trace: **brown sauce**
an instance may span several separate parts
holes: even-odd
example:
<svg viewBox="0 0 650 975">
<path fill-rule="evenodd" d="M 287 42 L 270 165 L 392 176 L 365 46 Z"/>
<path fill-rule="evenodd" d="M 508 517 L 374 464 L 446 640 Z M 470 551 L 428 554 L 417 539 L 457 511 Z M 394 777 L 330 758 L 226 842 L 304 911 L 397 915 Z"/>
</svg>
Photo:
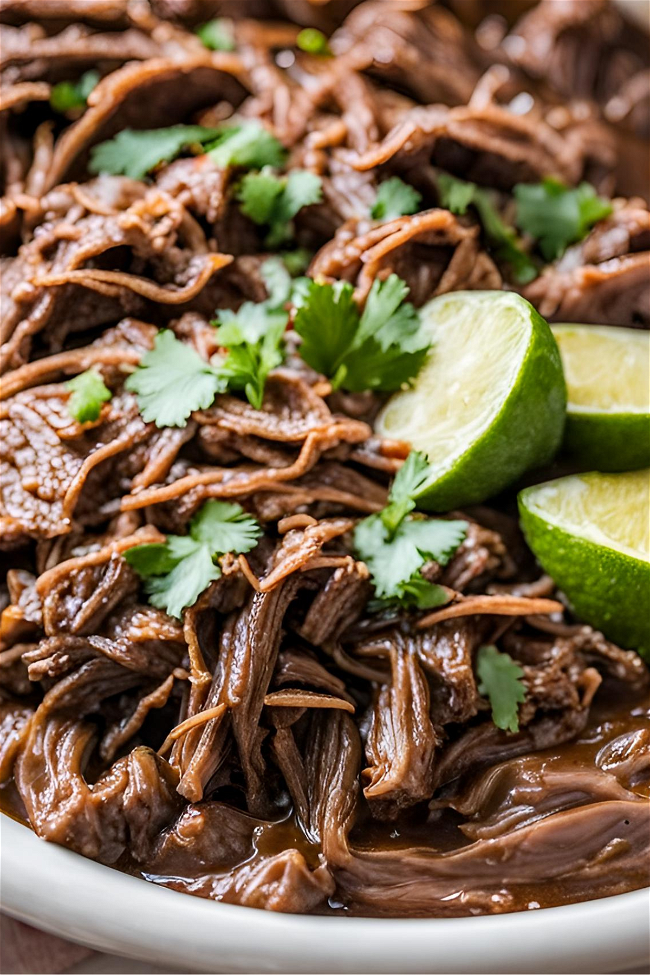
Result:
<svg viewBox="0 0 650 975">
<path fill-rule="evenodd" d="M 468 847 L 473 841 L 461 829 L 466 818 L 449 808 L 438 815 L 427 812 L 426 807 L 405 813 L 397 822 L 383 823 L 371 817 L 366 807 L 362 806 L 350 836 L 351 845 L 359 852 L 391 852 L 396 854 L 417 848 L 440 856 Z M 552 764 L 568 774 L 596 768 L 597 756 L 608 743 L 627 735 L 650 731 L 650 695 L 630 697 L 603 693 L 598 698 L 584 732 L 574 741 L 535 753 L 534 758 L 541 768 Z M 598 898 L 650 885 L 650 860 L 640 852 L 637 869 L 621 880 L 614 865 L 610 874 L 596 883 L 586 883 L 567 876 L 558 881 L 550 879 L 532 884 L 521 883 L 507 890 L 494 887 L 494 897 L 508 894 L 512 910 L 519 911 L 552 907 L 583 900 Z M 310 841 L 294 815 L 290 813 L 282 818 L 256 827 L 247 861 L 253 863 L 290 849 L 300 851 L 311 870 L 319 865 L 320 846 Z M 221 870 L 218 863 L 205 864 L 210 868 L 204 873 L 193 871 L 180 858 L 175 876 L 154 873 L 126 856 L 116 865 L 122 870 L 142 877 L 151 882 L 201 896 L 210 896 L 207 878 L 230 872 Z M 0 808 L 4 814 L 28 826 L 25 809 L 12 779 L 0 787 Z M 315 913 L 356 915 L 373 913 L 342 903 L 334 896 Z M 650 798 L 650 759 L 643 775 L 629 783 L 630 791 L 642 798 Z M 497 807 L 506 797 L 497 794 L 494 801 Z M 587 797 L 575 796 L 576 804 L 589 801 Z"/>
<path fill-rule="evenodd" d="M 587 727 L 575 741 L 536 753 L 534 757 L 541 767 L 552 763 L 568 775 L 596 768 L 597 755 L 611 741 L 625 735 L 650 731 L 650 695 L 627 697 L 603 693 L 593 708 Z M 469 846 L 472 841 L 460 830 L 465 817 L 446 809 L 440 816 L 433 816 L 424 809 L 408 811 L 398 822 L 382 823 L 371 817 L 363 806 L 350 836 L 351 845 L 358 851 L 389 851 L 397 854 L 414 848 L 444 855 Z M 532 884 L 522 883 L 508 889 L 494 887 L 494 897 L 508 895 L 512 910 L 520 911 L 551 907 L 605 896 L 650 886 L 650 862 L 646 852 L 639 851 L 638 869 L 622 879 L 613 864 L 611 873 L 597 882 L 587 882 L 566 877 L 558 881 L 550 879 Z M 313 869 L 317 866 L 320 847 L 310 842 L 294 816 L 290 814 L 285 818 L 257 829 L 249 860 L 253 861 L 291 849 L 299 850 Z M 202 896 L 208 896 L 208 886 L 201 874 L 170 876 L 153 874 L 126 861 L 122 867 L 152 882 Z M 361 915 L 371 913 L 342 903 L 335 896 L 330 898 L 326 909 L 319 909 L 315 913 Z M 630 791 L 643 798 L 650 798 L 650 759 L 644 777 L 630 783 Z M 589 801 L 588 797 L 576 795 L 575 804 Z M 497 804 L 503 797 L 496 797 Z"/>
</svg>

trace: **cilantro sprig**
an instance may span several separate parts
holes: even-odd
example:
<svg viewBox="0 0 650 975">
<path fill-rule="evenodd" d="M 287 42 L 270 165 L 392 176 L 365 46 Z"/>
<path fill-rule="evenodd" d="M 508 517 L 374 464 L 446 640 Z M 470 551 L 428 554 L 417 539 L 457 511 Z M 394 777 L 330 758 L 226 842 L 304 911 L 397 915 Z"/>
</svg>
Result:
<svg viewBox="0 0 650 975">
<path fill-rule="evenodd" d="M 525 700 L 525 687 L 521 679 L 524 673 L 521 667 L 505 652 L 501 652 L 493 645 L 484 645 L 479 650 L 476 662 L 476 668 L 479 679 L 479 693 L 488 697 L 492 710 L 492 717 L 495 725 L 500 729 L 512 732 L 519 731 L 518 705 Z"/>
<path fill-rule="evenodd" d="M 380 184 L 375 201 L 370 211 L 370 215 L 377 220 L 388 221 L 403 215 L 414 214 L 419 208 L 422 198 L 421 194 L 414 188 L 397 177 L 393 177 Z"/>
<path fill-rule="evenodd" d="M 208 500 L 191 520 L 187 536 L 169 535 L 164 543 L 135 546 L 125 552 L 124 557 L 142 579 L 151 604 L 166 611 L 171 616 L 180 617 L 183 609 L 194 604 L 203 591 L 222 574 L 215 560 L 228 552 L 243 553 L 250 551 L 256 544 L 261 532 L 260 525 L 237 504 Z"/>
<path fill-rule="evenodd" d="M 62 81 L 54 85 L 50 94 L 50 104 L 53 109 L 62 114 L 72 110 L 81 109 L 86 107 L 88 96 L 100 81 L 100 74 L 95 70 L 88 70 L 76 81 Z"/>
<path fill-rule="evenodd" d="M 258 173 L 248 173 L 242 180 L 236 196 L 241 204 L 241 211 L 257 225 L 269 227 L 264 244 L 270 249 L 276 248 L 292 237 L 293 229 L 292 220 L 303 207 L 320 202 L 322 197 L 322 184 L 319 176 L 306 170 L 294 170 L 287 176 L 278 176 L 269 168 L 264 168 Z"/>
<path fill-rule="evenodd" d="M 106 386 L 100 374 L 95 369 L 89 369 L 70 380 L 66 383 L 66 387 L 71 393 L 67 403 L 68 412 L 78 423 L 94 422 L 99 418 L 102 404 L 112 399 L 112 393 Z"/>
<path fill-rule="evenodd" d="M 244 391 L 250 403 L 257 409 L 261 408 L 266 380 L 269 372 L 284 360 L 283 339 L 288 320 L 288 313 L 284 307 L 290 299 L 294 285 L 280 258 L 269 258 L 262 267 L 261 271 L 269 296 L 266 301 L 256 304 L 246 301 L 237 312 L 222 310 L 213 324 L 218 326 L 217 339 L 228 352 L 218 367 L 218 375 L 226 381 L 228 388 Z"/>
<path fill-rule="evenodd" d="M 440 605 L 447 600 L 444 589 L 427 581 L 420 571 L 425 562 L 434 561 L 445 566 L 466 535 L 467 525 L 466 521 L 430 519 L 410 514 L 417 504 L 417 497 L 425 485 L 431 473 L 425 455 L 413 450 L 395 477 L 388 498 L 388 504 L 383 510 L 364 519 L 357 524 L 354 535 L 355 552 L 368 566 L 377 596 L 385 603 L 393 603 L 425 609 Z"/>
<path fill-rule="evenodd" d="M 562 256 L 568 246 L 582 240 L 595 223 L 611 214 L 613 209 L 610 201 L 598 195 L 592 184 L 584 182 L 575 188 L 568 187 L 557 179 L 549 177 L 539 183 L 514 185 L 513 193 L 516 203 L 515 223 L 518 229 L 532 238 L 535 246 L 546 261 L 555 260 Z M 470 205 L 474 207 L 481 221 L 486 238 L 499 258 L 512 266 L 516 282 L 526 284 L 539 274 L 537 266 L 522 248 L 514 229 L 504 222 L 493 202 L 490 191 L 482 188 L 471 182 L 458 179 L 442 172 L 437 178 L 441 205 L 458 214 L 465 214 Z"/>
<path fill-rule="evenodd" d="M 585 181 L 573 190 L 554 178 L 547 178 L 538 184 L 519 184 L 514 187 L 514 195 L 517 202 L 517 227 L 534 237 L 544 258 L 549 261 L 559 258 L 570 244 L 580 241 L 596 222 L 610 215 L 613 209 L 610 201 L 598 195 L 594 187 Z"/>
<path fill-rule="evenodd" d="M 205 361 L 193 348 L 177 339 L 171 330 L 163 330 L 156 335 L 153 349 L 144 355 L 139 366 L 127 379 L 125 385 L 128 390 L 136 394 L 141 414 L 147 422 L 153 422 L 159 427 L 183 427 L 193 410 L 207 409 L 212 403 L 217 393 L 226 391 L 226 384 L 211 364 Z"/>
<path fill-rule="evenodd" d="M 89 169 L 91 173 L 106 173 L 114 175 L 125 175 L 134 179 L 142 179 L 160 163 L 170 161 L 180 154 L 182 150 L 194 144 L 201 146 L 205 143 L 216 139 L 220 129 L 189 125 L 177 125 L 172 127 L 148 130 L 123 129 L 113 139 L 100 143 L 91 150 Z"/>
<path fill-rule="evenodd" d="M 206 48 L 217 51 L 232 51 L 236 48 L 232 20 L 225 18 L 215 18 L 200 26 L 196 30 L 197 35 Z"/>
<path fill-rule="evenodd" d="M 286 153 L 280 142 L 258 122 L 246 120 L 240 123 L 211 128 L 193 125 L 181 125 L 149 130 L 124 129 L 112 139 L 101 143 L 91 150 L 89 169 L 92 173 L 122 174 L 135 179 L 142 179 L 160 164 L 175 159 L 184 149 L 196 147 L 200 153 L 207 152 L 218 166 L 222 167 L 235 166 L 250 168 L 260 168 L 267 165 L 280 165 L 284 160 Z"/>
<path fill-rule="evenodd" d="M 252 405 L 257 409 L 261 408 L 266 380 L 270 371 L 283 361 L 283 336 L 288 320 L 288 311 L 284 309 L 294 289 L 300 286 L 300 279 L 293 281 L 278 257 L 268 259 L 261 268 L 269 297 L 261 303 L 245 302 L 237 311 L 221 310 L 213 323 L 218 327 L 217 338 L 224 351 L 207 362 L 190 346 L 177 339 L 171 330 L 163 330 L 156 335 L 153 349 L 144 355 L 139 366 L 126 381 L 126 388 L 137 395 L 139 408 L 144 419 L 159 426 L 184 426 L 193 411 L 210 408 L 216 395 L 227 390 L 243 390 Z"/>
<path fill-rule="evenodd" d="M 206 146 L 206 152 L 217 165 L 223 168 L 234 166 L 251 169 L 260 169 L 266 166 L 279 166 L 283 164 L 287 154 L 285 149 L 276 137 L 256 120 L 244 120 L 240 124 L 223 126 L 219 131 L 218 137 Z"/>
<path fill-rule="evenodd" d="M 369 293 L 364 310 L 361 314 L 354 299 L 354 288 L 348 283 L 323 284 L 311 282 L 296 313 L 294 327 L 302 339 L 300 354 L 309 365 L 329 378 L 334 388 L 342 387 L 353 392 L 371 389 L 392 392 L 415 378 L 427 355 L 429 344 L 421 335 L 419 317 L 413 305 L 405 301 L 409 288 L 397 275 L 393 274 L 383 281 L 375 280 Z"/>
<path fill-rule="evenodd" d="M 504 222 L 493 202 L 491 192 L 471 182 L 458 179 L 446 173 L 440 173 L 437 179 L 441 205 L 455 214 L 462 215 L 466 213 L 469 206 L 473 206 L 479 216 L 485 235 L 497 258 L 507 263 L 511 266 L 516 282 L 523 285 L 533 280 L 538 274 L 537 266 L 521 246 L 514 229 Z"/>
</svg>

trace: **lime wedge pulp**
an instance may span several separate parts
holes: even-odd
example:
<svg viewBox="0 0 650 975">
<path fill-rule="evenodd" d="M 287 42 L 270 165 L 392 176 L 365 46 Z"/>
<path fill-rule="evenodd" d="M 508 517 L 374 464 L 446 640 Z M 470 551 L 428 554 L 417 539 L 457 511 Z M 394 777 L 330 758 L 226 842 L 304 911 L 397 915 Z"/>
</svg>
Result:
<svg viewBox="0 0 650 975">
<path fill-rule="evenodd" d="M 431 339 L 432 349 L 412 388 L 395 393 L 382 410 L 375 425 L 379 435 L 405 441 L 426 454 L 434 473 L 418 500 L 419 507 L 441 511 L 484 500 L 516 481 L 522 473 L 550 462 L 561 442 L 565 416 L 566 392 L 559 352 L 549 326 L 526 300 L 514 293 L 494 291 L 453 292 L 433 299 L 419 310 L 423 330 Z"/>
<path fill-rule="evenodd" d="M 650 332 L 615 326 L 573 325 L 561 324 L 551 326 L 561 354 L 568 391 L 567 421 L 564 440 L 564 449 L 569 458 L 586 469 L 605 471 L 619 471 L 632 470 L 650 465 Z"/>
<path fill-rule="evenodd" d="M 637 649 L 646 657 L 650 655 L 650 470 L 642 470 L 626 473 L 591 473 L 566 477 L 525 489 L 519 496 L 519 508 L 522 527 L 529 545 L 540 563 L 564 593 L 579 618 L 601 630 L 610 638 L 624 647 Z"/>
</svg>

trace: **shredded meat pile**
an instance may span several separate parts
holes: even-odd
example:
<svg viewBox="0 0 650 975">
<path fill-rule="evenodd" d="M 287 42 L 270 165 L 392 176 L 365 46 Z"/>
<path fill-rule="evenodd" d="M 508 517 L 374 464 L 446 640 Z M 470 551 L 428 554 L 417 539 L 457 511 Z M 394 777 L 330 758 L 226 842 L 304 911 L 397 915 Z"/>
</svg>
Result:
<svg viewBox="0 0 650 975">
<path fill-rule="evenodd" d="M 547 601 L 558 596 L 526 550 L 509 503 L 452 514 L 469 522 L 465 539 L 447 565 L 427 564 L 427 578 L 450 590 L 446 610 L 375 612 L 368 568 L 353 555 L 353 526 L 385 505 L 390 481 L 408 454 L 408 445 L 373 435 L 380 395 L 336 392 L 294 354 L 270 374 L 260 409 L 235 392 L 221 393 L 180 428 L 146 422 L 126 381 L 164 326 L 207 361 L 218 349 L 212 316 L 266 298 L 264 233 L 243 215 L 234 198 L 240 173 L 204 155 L 184 154 L 141 179 L 88 172 L 90 150 L 123 130 L 187 124 L 218 125 L 232 116 L 259 120 L 290 152 L 288 165 L 320 176 L 323 199 L 295 217 L 295 243 L 313 253 L 307 274 L 318 281 L 350 281 L 361 304 L 375 281 L 395 272 L 406 281 L 415 307 L 449 290 L 517 288 L 510 267 L 486 240 L 476 214 L 455 215 L 439 206 L 437 175 L 441 170 L 507 195 L 514 185 L 553 176 L 573 187 L 585 179 L 613 200 L 613 212 L 522 289 L 547 319 L 650 327 L 650 219 L 631 161 L 648 136 L 647 46 L 604 0 L 541 1 L 511 25 L 481 3 L 416 4 L 279 2 L 229 5 L 212 0 L 2 0 L 1 53 L 2 401 L 0 419 L 0 543 L 5 581 L 0 625 L 0 779 L 6 803 L 40 835 L 84 855 L 196 895 L 276 911 L 432 916 L 503 912 L 629 890 L 648 883 L 650 738 L 647 669 L 638 654 L 618 648 Z M 187 533 L 190 520 L 210 498 L 238 503 L 262 525 L 264 535 L 248 556 L 223 555 L 220 575 L 178 619 L 149 604 L 141 580 L 123 555 L 132 547 Z M 522 667 L 525 693 L 516 733 L 496 728 L 476 674 L 477 650 L 495 644 Z M 71 417 L 67 380 L 93 367 L 113 394 L 93 423 Z M 368 212 L 385 177 L 400 176 L 422 194 L 421 212 L 379 222 Z M 93 68 L 101 77 L 77 118 L 55 114 L 48 103 L 54 85 Z M 211 51 L 196 36 L 196 25 L 223 13 L 234 18 L 234 51 Z M 331 58 L 301 53 L 295 39 L 304 24 L 330 32 Z"/>
</svg>

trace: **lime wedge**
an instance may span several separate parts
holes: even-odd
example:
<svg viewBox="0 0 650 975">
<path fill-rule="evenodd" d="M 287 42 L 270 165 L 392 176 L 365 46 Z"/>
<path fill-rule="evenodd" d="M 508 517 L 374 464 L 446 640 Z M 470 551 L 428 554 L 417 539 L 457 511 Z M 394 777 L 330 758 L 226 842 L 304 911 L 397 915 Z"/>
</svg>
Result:
<svg viewBox="0 0 650 975">
<path fill-rule="evenodd" d="M 528 543 L 540 563 L 567 597 L 578 617 L 601 630 L 610 638 L 624 647 L 637 649 L 645 656 L 650 656 L 650 470 L 613 474 L 592 473 L 565 477 L 526 489 L 518 495 L 521 523 Z"/>
<path fill-rule="evenodd" d="M 558 348 L 548 325 L 527 301 L 515 293 L 493 291 L 454 292 L 435 298 L 419 310 L 423 328 L 433 347 L 412 388 L 394 394 L 379 415 L 376 428 L 381 436 L 404 440 L 425 453 L 434 471 L 418 500 L 419 506 L 440 512 L 486 499 L 516 481 L 523 472 L 550 462 L 561 442 L 565 416 L 566 392 Z"/>
<path fill-rule="evenodd" d="M 622 327 L 560 324 L 551 326 L 560 350 L 568 391 L 567 421 L 564 440 L 564 449 L 571 459 L 588 470 L 611 471 L 632 470 L 650 465 L 650 332 Z"/>
</svg>

